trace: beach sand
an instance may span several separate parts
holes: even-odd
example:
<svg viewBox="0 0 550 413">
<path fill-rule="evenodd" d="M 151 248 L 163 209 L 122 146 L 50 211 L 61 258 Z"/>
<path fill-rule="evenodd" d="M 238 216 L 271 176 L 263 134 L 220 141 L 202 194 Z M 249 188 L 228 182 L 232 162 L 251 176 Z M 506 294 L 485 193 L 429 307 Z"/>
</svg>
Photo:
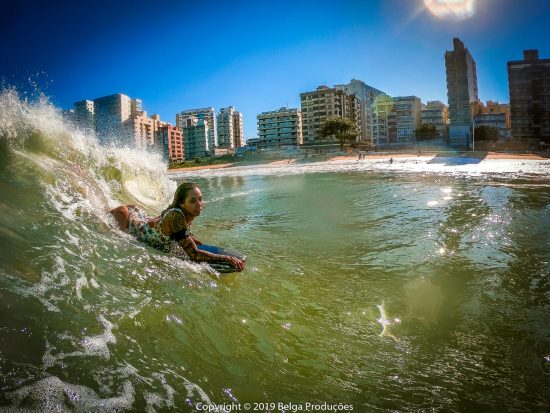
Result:
<svg viewBox="0 0 550 413">
<path fill-rule="evenodd" d="M 420 154 L 412 152 L 408 153 L 380 153 L 374 152 L 365 154 L 364 160 L 374 159 L 405 158 L 409 158 L 419 156 L 432 156 L 466 158 L 476 158 L 486 160 L 498 160 L 502 159 L 523 160 L 545 160 L 550 159 L 550 153 L 527 153 L 523 154 L 492 152 L 431 152 L 427 151 Z M 229 163 L 209 165 L 172 169 L 167 171 L 171 173 L 176 172 L 194 171 L 198 170 L 226 168 L 251 165 L 251 163 L 245 163 L 237 162 L 235 163 Z M 252 164 L 274 167 L 277 167 L 295 163 L 297 159 L 285 160 L 253 162 Z M 335 156 L 323 162 L 353 160 L 358 160 L 357 154 L 352 154 L 343 156 Z"/>
</svg>

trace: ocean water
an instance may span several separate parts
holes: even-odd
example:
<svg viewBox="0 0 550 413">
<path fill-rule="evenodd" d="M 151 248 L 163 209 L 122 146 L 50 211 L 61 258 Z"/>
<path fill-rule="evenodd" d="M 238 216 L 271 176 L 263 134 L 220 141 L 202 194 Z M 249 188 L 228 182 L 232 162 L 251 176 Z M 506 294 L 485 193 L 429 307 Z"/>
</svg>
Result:
<svg viewBox="0 0 550 413">
<path fill-rule="evenodd" d="M 136 150 L 99 147 L 94 137 L 64 123 L 57 110 L 43 98 L 29 104 L 9 89 L 0 93 L 0 411 L 201 411 L 205 404 L 250 404 L 259 411 L 294 411 L 306 403 L 351 404 L 354 411 L 545 411 L 550 403 L 550 161 L 492 161 L 446 157 L 416 157 L 395 159 L 292 164 L 281 167 L 259 166 L 168 174 L 159 156 Z M 107 210 L 122 203 L 137 203 L 153 215 L 165 207 L 179 181 L 190 180 L 199 183 L 208 204 L 192 230 L 202 241 L 242 251 L 249 257 L 245 272 L 222 276 L 211 269 L 157 252 L 115 229 Z"/>
</svg>

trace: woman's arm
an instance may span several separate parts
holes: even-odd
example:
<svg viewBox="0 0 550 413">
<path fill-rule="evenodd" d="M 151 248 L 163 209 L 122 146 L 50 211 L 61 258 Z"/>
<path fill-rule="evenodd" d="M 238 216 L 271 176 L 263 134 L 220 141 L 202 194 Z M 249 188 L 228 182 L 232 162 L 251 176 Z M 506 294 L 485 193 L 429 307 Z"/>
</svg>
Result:
<svg viewBox="0 0 550 413">
<path fill-rule="evenodd" d="M 232 256 L 216 254 L 198 249 L 193 237 L 190 236 L 186 238 L 179 241 L 180 246 L 183 248 L 191 260 L 199 262 L 225 262 L 233 266 L 235 270 L 239 272 L 243 270 L 245 265 L 244 261 Z"/>
</svg>

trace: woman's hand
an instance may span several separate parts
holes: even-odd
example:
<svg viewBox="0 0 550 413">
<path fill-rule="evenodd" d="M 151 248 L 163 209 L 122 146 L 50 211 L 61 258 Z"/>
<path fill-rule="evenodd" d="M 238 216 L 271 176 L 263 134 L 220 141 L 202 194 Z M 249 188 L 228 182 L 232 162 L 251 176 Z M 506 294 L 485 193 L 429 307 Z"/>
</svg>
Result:
<svg viewBox="0 0 550 413">
<path fill-rule="evenodd" d="M 235 268 L 236 271 L 239 272 L 243 271 L 244 269 L 245 262 L 235 257 L 231 256 L 225 256 L 224 260 Z"/>
</svg>

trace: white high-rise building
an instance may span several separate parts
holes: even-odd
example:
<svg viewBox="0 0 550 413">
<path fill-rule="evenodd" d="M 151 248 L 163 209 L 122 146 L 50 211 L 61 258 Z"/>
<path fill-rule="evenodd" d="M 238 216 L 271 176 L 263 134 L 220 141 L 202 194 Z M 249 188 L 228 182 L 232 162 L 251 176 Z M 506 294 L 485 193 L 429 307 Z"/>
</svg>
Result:
<svg viewBox="0 0 550 413">
<path fill-rule="evenodd" d="M 197 157 L 205 157 L 210 155 L 213 150 L 209 147 L 210 135 L 208 125 L 206 121 L 195 116 L 189 116 L 184 119 L 180 119 L 180 127 L 183 133 L 183 139 L 184 155 L 186 160 L 191 160 Z"/>
<path fill-rule="evenodd" d="M 278 110 L 266 112 L 257 115 L 258 125 L 258 134 L 259 138 L 258 145 L 260 149 L 272 148 L 295 147 L 303 143 L 302 132 L 302 127 L 301 110 L 283 107 Z"/>
<path fill-rule="evenodd" d="M 218 148 L 233 150 L 237 147 L 244 146 L 243 118 L 241 113 L 235 110 L 233 106 L 230 106 L 226 108 L 221 108 L 217 116 Z"/>
<path fill-rule="evenodd" d="M 116 94 L 97 98 L 92 101 L 88 100 L 84 100 L 74 103 L 76 121 L 83 121 L 85 127 L 89 127 L 94 129 L 100 143 L 106 144 L 127 145 L 131 145 L 135 142 L 132 116 L 142 112 L 142 101 L 139 99 L 132 99 L 126 95 L 120 93 Z"/>
<path fill-rule="evenodd" d="M 397 141 L 399 145 L 410 145 L 414 144 L 415 138 L 415 131 L 421 124 L 421 103 L 420 98 L 413 96 L 405 96 L 403 97 L 397 97 L 393 98 L 396 117 L 396 121 Z"/>
<path fill-rule="evenodd" d="M 176 115 L 176 126 L 182 130 L 184 120 L 191 116 L 195 116 L 199 119 L 203 119 L 207 123 L 209 131 L 209 147 L 211 152 L 213 153 L 213 150 L 216 145 L 216 119 L 215 112 L 213 107 L 207 107 L 205 108 L 189 109 L 182 111 Z"/>
<path fill-rule="evenodd" d="M 359 142 L 366 143 L 371 146 L 375 146 L 373 142 L 372 119 L 373 114 L 372 112 L 375 99 L 380 96 L 385 94 L 385 93 L 366 84 L 360 80 L 352 79 L 349 84 L 337 85 L 334 87 L 337 89 L 343 90 L 346 94 L 351 95 L 355 94 L 356 98 L 360 101 L 360 109 L 361 131 Z"/>
<path fill-rule="evenodd" d="M 414 136 L 415 130 L 421 125 L 421 103 L 419 98 L 415 96 L 395 97 L 395 98 L 385 95 L 380 95 L 375 101 L 373 108 L 373 142 L 376 147 L 385 148 L 397 148 L 409 146 L 414 143 Z"/>
</svg>

